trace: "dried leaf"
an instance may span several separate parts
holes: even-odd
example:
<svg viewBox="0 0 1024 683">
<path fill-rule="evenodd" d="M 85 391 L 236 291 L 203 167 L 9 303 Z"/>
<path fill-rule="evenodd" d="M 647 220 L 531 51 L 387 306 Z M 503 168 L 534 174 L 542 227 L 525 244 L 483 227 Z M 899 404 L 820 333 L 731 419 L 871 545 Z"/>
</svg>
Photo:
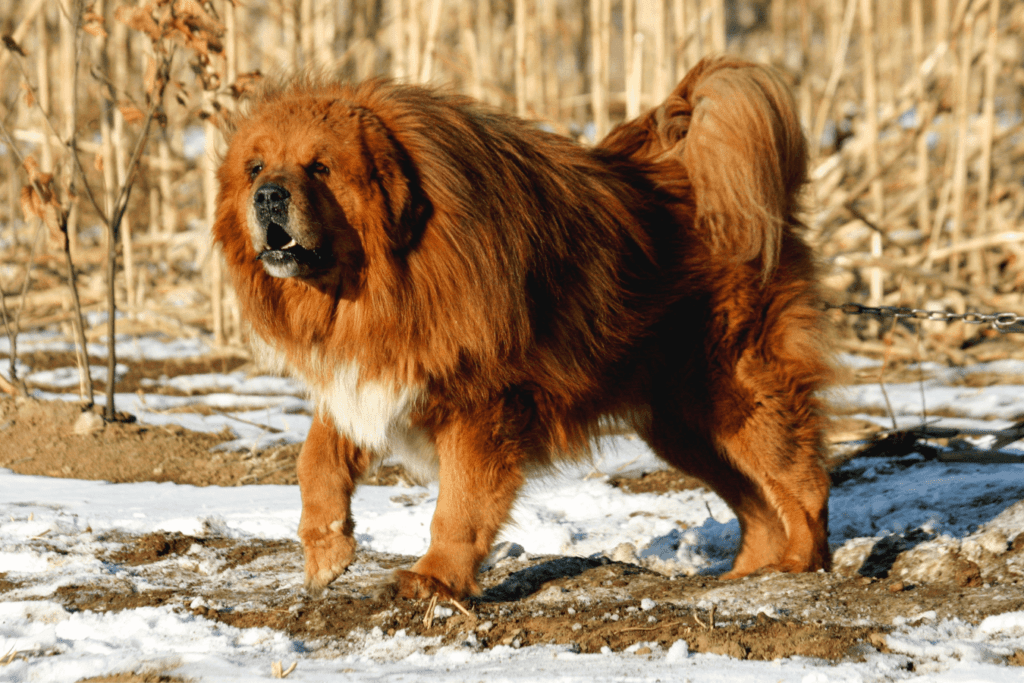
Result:
<svg viewBox="0 0 1024 683">
<path fill-rule="evenodd" d="M 140 123 L 145 120 L 145 115 L 140 109 L 130 102 L 122 102 L 117 106 L 125 122 L 131 124 Z"/>
<path fill-rule="evenodd" d="M 223 45 L 221 39 L 225 32 L 224 26 L 218 21 L 207 13 L 200 3 L 195 0 L 177 0 L 173 6 L 173 10 L 168 18 L 166 23 L 167 33 L 174 39 L 188 47 L 202 57 L 208 59 L 211 52 L 219 54 L 223 51 Z"/>
<path fill-rule="evenodd" d="M 40 218 L 48 228 L 50 240 L 56 247 L 63 248 L 66 244 L 67 237 L 65 232 L 66 224 L 63 220 L 64 213 L 58 202 L 52 174 L 42 172 L 34 158 L 30 156 L 24 161 L 24 166 L 29 178 L 29 183 L 22 188 L 20 197 L 23 214 L 27 217 L 32 216 Z"/>
<path fill-rule="evenodd" d="M 254 71 L 238 75 L 234 83 L 231 87 L 232 95 L 237 99 L 242 97 L 252 92 L 257 86 L 260 81 L 263 78 L 260 70 Z"/>
<path fill-rule="evenodd" d="M 156 89 L 157 81 L 157 65 L 153 57 L 147 55 L 146 66 L 143 79 L 146 95 L 152 95 Z"/>
<path fill-rule="evenodd" d="M 23 57 L 27 57 L 27 54 L 13 38 L 11 35 L 3 35 L 2 40 L 4 45 L 7 50 Z"/>
<path fill-rule="evenodd" d="M 162 37 L 160 27 L 154 19 L 149 8 L 145 8 L 124 6 L 119 6 L 115 12 L 115 19 L 135 30 L 145 34 L 155 43 Z"/>
<path fill-rule="evenodd" d="M 35 105 L 35 96 L 31 87 L 25 82 L 22 82 L 19 84 L 25 94 L 26 105 L 31 108 Z"/>
<path fill-rule="evenodd" d="M 96 171 L 102 172 L 104 168 L 104 163 L 103 156 L 101 152 L 97 152 L 94 156 L 93 166 Z"/>
<path fill-rule="evenodd" d="M 52 202 L 56 204 L 55 189 L 53 183 L 53 175 L 49 173 L 44 173 L 40 168 L 38 163 L 33 156 L 30 155 L 25 158 L 23 165 L 28 176 L 30 185 L 38 187 L 43 194 L 42 201 L 47 203 Z M 36 212 L 32 215 L 38 215 Z"/>
<path fill-rule="evenodd" d="M 104 19 L 102 15 L 97 14 L 94 10 L 93 6 L 89 6 L 83 14 L 83 30 L 87 33 L 101 39 L 105 39 L 108 35 L 104 25 Z"/>
</svg>

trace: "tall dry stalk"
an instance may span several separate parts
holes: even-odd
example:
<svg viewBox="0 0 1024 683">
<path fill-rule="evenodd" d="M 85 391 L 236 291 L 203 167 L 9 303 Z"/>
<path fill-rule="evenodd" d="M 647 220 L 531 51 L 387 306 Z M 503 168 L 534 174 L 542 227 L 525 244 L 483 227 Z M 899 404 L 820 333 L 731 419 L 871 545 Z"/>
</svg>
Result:
<svg viewBox="0 0 1024 683">
<path fill-rule="evenodd" d="M 626 93 L 626 117 L 628 121 L 639 116 L 641 107 L 643 60 L 643 34 L 637 31 L 635 25 L 635 0 L 624 0 L 622 9 L 623 15 L 623 39 Z"/>
<path fill-rule="evenodd" d="M 859 0 L 847 0 L 840 30 L 839 46 L 834 55 L 829 78 L 819 105 L 812 132 L 810 144 L 812 158 L 816 158 L 820 152 L 820 146 L 830 111 L 833 105 L 836 93 L 841 80 L 846 70 L 845 64 L 854 22 L 856 17 Z"/>
<path fill-rule="evenodd" d="M 771 4 L 770 8 L 773 58 L 777 62 L 781 62 L 785 59 L 786 46 L 787 0 L 771 0 Z"/>
<path fill-rule="evenodd" d="M 674 49 L 675 59 L 675 79 L 680 80 L 687 71 L 688 66 L 687 55 L 689 36 L 687 22 L 688 17 L 687 0 L 673 0 L 672 14 L 673 18 Z"/>
<path fill-rule="evenodd" d="M 131 110 L 121 93 L 114 93 L 114 97 L 118 99 L 118 106 L 114 107 L 112 113 L 113 119 L 112 138 L 114 167 L 117 186 L 122 187 L 127 181 L 127 146 L 124 111 Z M 112 82 L 118 87 L 125 87 L 129 80 L 127 27 L 121 22 L 112 22 L 112 41 L 108 45 L 108 59 L 112 64 Z M 127 308 L 130 312 L 140 303 L 137 299 L 136 293 L 134 248 L 132 242 L 131 217 L 126 214 L 123 219 L 120 230 Z"/>
<path fill-rule="evenodd" d="M 315 64 L 315 31 L 316 27 L 314 23 L 313 0 L 298 0 L 298 14 L 299 42 L 301 54 L 301 59 L 299 63 L 303 65 L 311 65 Z"/>
<path fill-rule="evenodd" d="M 559 27 L 558 4 L 549 0 L 544 0 L 542 6 L 540 35 L 543 35 L 543 48 L 538 58 L 539 70 L 543 71 L 544 111 L 549 120 L 562 126 L 561 91 L 559 73 L 558 69 L 551 66 L 557 65 L 561 57 L 561 37 L 563 32 Z"/>
<path fill-rule="evenodd" d="M 13 137 L 0 119 L 0 128 L 10 155 L 19 159 L 19 164 L 28 175 L 28 184 L 21 190 L 21 207 L 26 216 L 36 216 L 49 230 L 52 239 L 58 241 L 63 247 L 68 282 L 74 313 L 72 326 L 76 336 L 76 355 L 80 376 L 80 395 L 89 407 L 94 403 L 93 385 L 89 369 L 82 313 L 68 235 L 68 220 L 70 213 L 67 202 L 62 204 L 59 191 L 52 174 L 41 171 L 34 159 L 21 157 Z M 71 4 L 67 18 L 73 25 L 72 35 L 76 37 L 72 72 L 70 116 L 72 122 L 77 120 L 77 91 L 76 87 L 80 49 L 77 41 L 82 23 L 83 10 L 80 1 Z M 33 239 L 22 294 L 22 303 L 12 325 L 8 319 L 4 300 L 5 326 L 10 336 L 12 364 L 16 360 L 16 339 L 31 273 L 32 256 L 36 240 Z M 6 42 L 7 51 L 2 54 L 20 60 L 25 54 L 12 39 Z M 76 130 L 74 125 L 69 125 L 68 149 L 75 150 Z M 74 193 L 74 176 L 70 176 L 62 194 L 67 197 Z M 56 133 L 55 125 L 49 116 L 44 115 L 43 120 L 50 133 Z M 28 85 L 35 107 L 39 106 L 40 99 L 34 96 L 35 89 Z M 12 380 L 17 378 L 12 365 Z M 18 62 L 24 75 L 24 65 Z M 86 193 L 92 197 L 86 185 Z M 81 163 L 76 168 L 81 171 Z"/>
<path fill-rule="evenodd" d="M 26 308 L 26 299 L 32 279 L 32 265 L 41 230 L 37 229 L 29 247 L 29 252 L 20 294 L 20 301 L 17 312 L 13 316 L 8 312 L 5 292 L 0 287 L 0 310 L 2 310 L 4 327 L 10 344 L 9 365 L 9 381 L 0 376 L 0 390 L 14 395 L 27 396 L 28 392 L 23 378 L 19 378 L 17 366 L 17 341 L 21 326 L 21 318 Z M 32 160 L 24 167 L 35 180 L 36 187 L 42 187 L 41 182 L 45 183 L 45 175 L 39 173 L 37 164 Z M 31 208 L 25 206 L 25 199 L 23 194 L 22 203 L 26 216 L 34 214 L 44 222 L 44 216 L 34 212 Z M 8 141 L 12 140 L 5 128 L 4 134 Z"/>
<path fill-rule="evenodd" d="M 607 133 L 609 129 L 608 92 L 608 65 L 609 55 L 606 49 L 605 35 L 610 35 L 611 14 L 610 9 L 610 0 L 590 0 L 591 38 L 591 96 L 592 112 L 595 130 L 595 142 L 601 140 Z"/>
<path fill-rule="evenodd" d="M 279 57 L 280 63 L 285 69 L 292 69 L 299 64 L 297 53 L 299 46 L 298 33 L 296 24 L 297 0 L 278 0 L 280 15 L 280 33 L 281 37 Z"/>
<path fill-rule="evenodd" d="M 966 195 L 968 138 L 967 140 L 971 65 L 973 53 L 973 40 L 974 14 L 969 12 L 964 21 L 958 38 L 960 61 L 956 76 L 958 85 L 955 105 L 956 127 L 956 154 L 953 169 L 952 193 L 953 211 L 950 233 L 950 241 L 955 245 L 963 239 L 964 204 Z M 959 255 L 952 255 L 949 261 L 950 271 L 955 274 L 959 272 Z"/>
<path fill-rule="evenodd" d="M 866 159 L 865 169 L 868 176 L 875 178 L 870 184 L 871 216 L 877 227 L 884 216 L 884 192 L 883 181 L 879 176 L 879 166 L 878 79 L 875 58 L 874 4 L 872 0 L 860 0 L 860 13 L 862 48 L 864 102 L 865 116 L 864 128 Z M 877 266 L 869 269 L 869 305 L 880 305 L 883 295 L 883 271 Z M 882 255 L 882 239 L 878 229 L 873 229 L 870 238 L 870 250 L 872 258 L 880 259 Z"/>
<path fill-rule="evenodd" d="M 825 22 L 824 26 L 826 42 L 826 55 L 833 55 L 838 51 L 840 42 L 840 36 L 843 13 L 843 4 L 842 0 L 825 0 L 825 7 L 824 14 Z"/>
<path fill-rule="evenodd" d="M 935 43 L 945 42 L 949 40 L 950 16 L 950 0 L 934 0 L 934 21 Z"/>
<path fill-rule="evenodd" d="M 62 139 L 66 141 L 74 138 L 75 132 L 74 127 L 77 119 L 78 53 L 77 45 L 81 28 L 76 23 L 75 17 L 80 15 L 80 0 L 74 0 L 58 13 L 60 48 L 59 52 L 60 84 L 60 99 L 63 109 Z M 71 260 L 77 259 L 78 240 L 77 231 L 79 211 L 79 203 L 76 196 L 71 197 L 66 230 Z M 80 324 L 81 321 L 74 321 L 73 324 Z"/>
<path fill-rule="evenodd" d="M 541 47 L 542 41 L 542 28 L 539 17 L 538 2 L 543 0 L 527 0 L 527 10 L 525 16 L 526 34 L 525 38 L 526 72 L 525 87 L 526 107 L 530 117 L 535 117 L 547 109 L 544 100 Z"/>
<path fill-rule="evenodd" d="M 468 61 L 470 75 L 469 80 L 469 93 L 475 100 L 483 100 L 483 94 L 480 67 L 479 53 L 473 21 L 471 2 L 462 2 L 459 6 L 459 33 L 461 51 Z"/>
<path fill-rule="evenodd" d="M 526 79 L 527 66 L 526 37 L 527 23 L 526 19 L 527 9 L 526 10 L 527 0 L 515 0 L 514 8 L 515 24 L 515 65 L 514 72 L 515 90 L 516 112 L 518 116 L 523 117 L 527 116 Z"/>
<path fill-rule="evenodd" d="M 219 133 L 211 118 L 204 123 L 204 136 L 208 147 L 203 158 L 202 182 L 204 201 L 204 217 L 208 225 L 212 228 L 216 213 L 216 197 L 217 187 L 215 146 Z M 210 292 L 213 340 L 216 345 L 223 345 L 225 341 L 223 303 L 225 286 L 223 268 L 219 251 L 215 245 L 210 249 Z"/>
<path fill-rule="evenodd" d="M 329 70 L 334 61 L 334 55 L 333 48 L 336 37 L 337 29 L 336 15 L 337 3 L 332 0 L 314 0 L 314 47 L 315 63 L 319 66 Z M 236 6 L 233 12 L 238 12 L 241 8 Z"/>
<path fill-rule="evenodd" d="M 493 94 L 494 73 L 493 50 L 493 18 L 491 6 L 491 0 L 477 0 L 476 5 L 476 21 L 480 76 L 482 95 L 485 101 L 494 103 L 498 100 Z"/>
<path fill-rule="evenodd" d="M 911 17 L 912 51 L 914 63 L 915 93 L 915 109 L 917 116 L 918 134 L 916 148 L 917 226 L 922 233 L 928 230 L 930 223 L 930 195 L 929 191 L 930 163 L 927 137 L 924 133 L 927 128 L 934 113 L 934 108 L 927 98 L 927 88 L 925 79 L 919 68 L 925 58 L 923 0 L 911 0 Z"/>
<path fill-rule="evenodd" d="M 391 19 L 391 29 L 390 33 L 392 42 L 391 49 L 391 76 L 398 80 L 404 80 L 408 74 L 407 51 L 407 41 L 408 31 L 406 25 L 406 0 L 390 0 L 388 6 Z"/>
<path fill-rule="evenodd" d="M 799 117 L 804 127 L 810 126 L 812 122 L 812 100 L 810 72 L 809 64 L 811 57 L 811 24 L 812 20 L 809 0 L 799 0 L 800 55 L 801 71 L 802 76 L 799 80 L 797 96 Z"/>
<path fill-rule="evenodd" d="M 982 237 L 991 229 L 990 220 L 991 207 L 990 196 L 993 143 L 995 135 L 995 105 L 997 78 L 1001 67 L 998 51 L 998 29 L 1000 6 L 999 0 L 989 0 L 988 24 L 984 57 L 984 66 L 985 72 L 981 127 L 981 157 L 979 165 L 978 198 L 978 219 L 974 237 Z M 978 251 L 978 261 L 982 260 L 982 254 Z"/>
<path fill-rule="evenodd" d="M 668 71 L 670 64 L 666 36 L 666 23 L 665 0 L 653 0 L 654 8 L 654 58 L 653 101 L 660 102 L 668 93 L 670 77 Z"/>
<path fill-rule="evenodd" d="M 36 49 L 38 108 L 43 118 L 49 118 L 51 110 L 50 75 L 49 63 L 50 51 L 46 12 L 40 11 L 36 17 Z M 41 167 L 44 172 L 49 173 L 53 171 L 53 153 L 50 135 L 45 135 L 40 145 Z"/>
<path fill-rule="evenodd" d="M 161 135 L 157 143 L 159 166 L 158 182 L 161 202 L 160 207 L 160 215 L 162 232 L 167 240 L 176 232 L 176 211 L 173 194 L 171 169 L 170 146 L 165 135 Z"/>
<path fill-rule="evenodd" d="M 114 222 L 112 218 L 117 211 L 121 185 L 117 181 L 112 119 L 116 110 L 116 96 L 112 90 L 112 84 L 100 82 L 99 86 L 103 110 L 100 116 L 101 154 L 99 158 L 103 180 L 103 192 L 104 202 L 102 216 L 105 228 L 105 268 L 107 307 L 107 366 L 105 418 L 110 421 L 116 420 L 116 411 L 114 403 L 114 388 L 116 384 L 116 321 L 117 307 L 116 300 L 117 244 L 121 226 L 121 220 Z M 96 35 L 91 47 L 93 64 L 100 64 L 106 73 L 110 73 L 108 51 L 109 33 L 105 30 Z M 98 3 L 95 7 L 99 16 L 104 16 L 104 6 Z"/>
<path fill-rule="evenodd" d="M 46 0 L 31 0 L 25 8 L 18 24 L 9 34 L 5 35 L 5 44 L 8 37 L 10 40 L 10 44 L 17 45 L 23 43 L 28 33 L 33 27 L 38 14 L 44 6 Z M 12 52 L 9 46 L 7 50 L 0 50 L 0 84 L 8 72 L 8 63 L 12 56 Z"/>
<path fill-rule="evenodd" d="M 427 29 L 427 35 L 426 42 L 424 47 L 422 65 L 419 80 L 422 83 L 428 83 L 431 79 L 433 75 L 433 65 L 437 48 L 438 33 L 440 28 L 440 24 L 442 4 L 442 0 L 431 0 L 430 11 Z"/>
<path fill-rule="evenodd" d="M 406 27 L 407 31 L 406 46 L 406 61 L 408 77 L 414 81 L 419 77 L 421 60 L 421 29 L 420 25 L 421 11 L 421 0 L 408 0 L 406 15 Z"/>
<path fill-rule="evenodd" d="M 726 38 L 726 13 L 724 0 L 710 0 L 711 4 L 710 29 L 711 37 L 710 42 L 712 50 L 717 54 L 721 54 L 725 52 L 727 47 Z"/>
</svg>

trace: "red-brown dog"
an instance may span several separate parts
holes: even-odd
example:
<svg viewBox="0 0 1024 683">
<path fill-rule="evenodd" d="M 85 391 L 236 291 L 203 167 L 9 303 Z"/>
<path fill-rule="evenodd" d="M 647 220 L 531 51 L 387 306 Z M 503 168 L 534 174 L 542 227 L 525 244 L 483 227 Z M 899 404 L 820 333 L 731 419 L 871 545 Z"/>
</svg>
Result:
<svg viewBox="0 0 1024 683">
<path fill-rule="evenodd" d="M 409 597 L 459 597 L 479 591 L 474 577 L 528 472 L 558 459 L 586 457 L 594 434 L 610 421 L 631 427 L 667 462 L 704 480 L 733 507 L 743 531 L 742 547 L 727 578 L 762 570 L 803 571 L 828 568 L 827 519 L 828 478 L 820 465 L 823 418 L 815 393 L 830 376 L 812 259 L 795 214 L 806 170 L 805 147 L 789 92 L 772 70 L 722 58 L 700 63 L 660 108 L 615 130 L 593 150 L 457 96 L 384 81 L 347 85 L 308 79 L 265 91 L 237 121 L 222 168 L 215 238 L 223 249 L 257 349 L 265 360 L 307 382 L 317 413 L 297 466 L 304 508 L 299 530 L 306 557 L 306 586 L 319 591 L 346 569 L 356 549 L 349 501 L 357 481 L 374 460 L 393 452 L 437 470 L 441 483 L 428 552 L 408 571 L 397 572 L 398 592 Z"/>
</svg>

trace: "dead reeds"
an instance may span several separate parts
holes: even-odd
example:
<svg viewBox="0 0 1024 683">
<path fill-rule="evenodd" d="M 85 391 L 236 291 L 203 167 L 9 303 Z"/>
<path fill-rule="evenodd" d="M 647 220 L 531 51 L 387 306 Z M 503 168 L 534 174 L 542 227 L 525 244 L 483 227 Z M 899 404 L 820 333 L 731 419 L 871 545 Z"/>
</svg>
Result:
<svg viewBox="0 0 1024 683">
<path fill-rule="evenodd" d="M 1024 6 L 993 0 L 736 0 L 479 0 L 353 0 L 279 0 L 241 5 L 225 0 L 161 0 L 148 4 L 11 0 L 0 7 L 0 121 L 7 135 L 0 142 L 0 232 L 2 315 L 9 340 L 27 330 L 57 323 L 83 348 L 86 337 L 99 337 L 99 318 L 77 314 L 111 306 L 103 328 L 111 335 L 115 309 L 130 314 L 131 330 L 188 330 L 234 348 L 241 340 L 237 311 L 208 238 L 217 185 L 213 173 L 219 124 L 256 74 L 321 67 L 353 80 L 379 75 L 453 88 L 591 143 L 620 121 L 658 104 L 688 68 L 706 54 L 728 51 L 777 65 L 793 85 L 813 155 L 807 218 L 809 234 L 821 252 L 833 298 L 880 304 L 1024 312 L 1024 154 L 1022 110 Z M 22 212 L 22 187 L 40 192 L 30 173 L 52 174 L 60 240 L 46 248 L 34 239 L 40 220 Z M 935 344 L 960 344 L 984 331 L 957 326 L 930 335 Z M 877 332 L 853 321 L 846 321 L 863 337 Z M 114 286 L 103 291 L 104 267 Z"/>
</svg>

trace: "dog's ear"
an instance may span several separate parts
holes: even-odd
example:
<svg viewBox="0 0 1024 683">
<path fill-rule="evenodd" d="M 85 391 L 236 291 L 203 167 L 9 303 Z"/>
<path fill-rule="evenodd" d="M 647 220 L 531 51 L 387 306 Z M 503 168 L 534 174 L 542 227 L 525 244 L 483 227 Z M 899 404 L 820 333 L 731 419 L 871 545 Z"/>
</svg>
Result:
<svg viewBox="0 0 1024 683">
<path fill-rule="evenodd" d="M 404 252 L 413 246 L 422 235 L 426 222 L 432 213 L 432 206 L 423 192 L 417 170 L 406 150 L 398 143 L 377 117 L 368 112 L 363 118 L 364 141 L 379 182 L 388 214 L 386 229 L 393 252 Z"/>
</svg>

